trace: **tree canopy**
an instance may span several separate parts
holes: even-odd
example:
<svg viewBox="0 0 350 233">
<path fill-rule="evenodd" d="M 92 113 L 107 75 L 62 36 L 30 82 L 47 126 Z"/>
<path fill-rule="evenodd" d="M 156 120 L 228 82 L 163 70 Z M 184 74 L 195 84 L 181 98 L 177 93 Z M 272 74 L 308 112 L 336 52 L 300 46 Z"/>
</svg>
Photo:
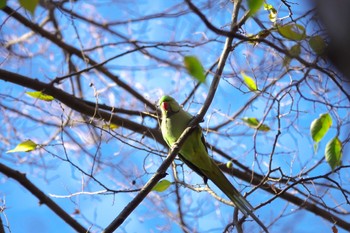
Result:
<svg viewBox="0 0 350 233">
<path fill-rule="evenodd" d="M 2 1 L 0 3 L 2 21 L 0 31 L 0 114 L 1 120 L 0 151 L 1 205 L 0 232 L 38 231 L 43 232 L 134 232 L 141 228 L 151 232 L 261 232 L 259 227 L 252 219 L 243 217 L 211 182 L 205 185 L 200 177 L 176 157 L 179 147 L 167 148 L 159 128 L 160 115 L 157 106 L 158 99 L 165 94 L 173 97 L 195 117 L 179 142 L 180 147 L 192 128 L 199 124 L 203 129 L 210 154 L 233 184 L 247 199 L 255 209 L 255 213 L 271 232 L 310 232 L 321 231 L 346 232 L 350 227 L 350 192 L 348 144 L 350 139 L 349 130 L 350 97 L 347 79 L 326 59 L 328 40 L 326 31 L 318 19 L 313 5 L 300 1 L 207 0 L 199 1 L 184 0 L 178 1 L 82 1 L 74 0 L 52 1 Z"/>
</svg>

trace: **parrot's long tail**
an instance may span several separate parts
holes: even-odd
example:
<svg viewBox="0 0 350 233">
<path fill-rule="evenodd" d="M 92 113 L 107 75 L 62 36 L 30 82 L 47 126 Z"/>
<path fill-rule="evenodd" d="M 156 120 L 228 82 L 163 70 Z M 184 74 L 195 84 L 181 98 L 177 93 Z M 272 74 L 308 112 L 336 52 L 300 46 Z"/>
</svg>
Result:
<svg viewBox="0 0 350 233">
<path fill-rule="evenodd" d="M 254 210 L 254 209 L 246 199 L 232 186 L 232 188 L 236 190 L 239 193 L 236 195 L 228 195 L 226 194 L 230 199 L 243 214 L 247 217 L 250 215 L 261 227 L 266 233 L 268 233 L 268 229 L 266 227 L 253 212 Z"/>
<path fill-rule="evenodd" d="M 205 174 L 218 188 L 226 194 L 233 203 L 236 208 L 237 208 L 247 217 L 250 215 L 261 227 L 264 231 L 264 232 L 268 233 L 269 232 L 265 225 L 261 222 L 257 216 L 253 213 L 254 209 L 251 205 L 241 194 L 230 182 L 226 177 L 221 171 L 217 165 L 213 162 L 214 166 L 212 166 L 212 172 L 214 173 L 209 174 Z"/>
</svg>

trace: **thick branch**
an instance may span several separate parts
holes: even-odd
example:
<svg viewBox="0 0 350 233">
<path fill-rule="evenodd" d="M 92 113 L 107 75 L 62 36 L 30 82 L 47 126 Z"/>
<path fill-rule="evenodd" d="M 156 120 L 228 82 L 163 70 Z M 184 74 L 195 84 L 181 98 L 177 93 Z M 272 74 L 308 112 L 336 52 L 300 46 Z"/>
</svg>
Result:
<svg viewBox="0 0 350 233">
<path fill-rule="evenodd" d="M 189 0 L 185 0 L 187 4 L 188 4 L 190 8 L 203 22 L 207 27 L 209 29 L 215 33 L 223 36 L 235 38 L 239 39 L 243 41 L 259 42 L 263 43 L 286 56 L 292 57 L 297 60 L 306 67 L 312 67 L 325 74 L 329 77 L 342 92 L 346 96 L 349 101 L 350 99 L 350 95 L 345 89 L 341 83 L 330 73 L 315 63 L 312 63 L 305 60 L 299 56 L 293 56 L 290 52 L 289 50 L 281 48 L 271 41 L 264 39 L 253 39 L 238 33 L 237 34 L 237 30 L 232 31 L 228 31 L 220 29 L 214 26 L 198 8 Z"/>
<path fill-rule="evenodd" d="M 267 183 L 265 183 L 260 186 L 260 188 L 272 194 L 298 206 L 307 210 L 331 222 L 344 229 L 350 229 L 350 223 L 343 220 L 335 215 L 328 212 L 324 209 L 320 208 L 316 205 L 310 202 L 311 201 L 304 200 L 292 194 L 287 192 L 287 189 L 280 189 L 275 186 L 271 185 Z M 260 185 L 263 177 L 255 173 L 254 172 L 254 176 L 251 175 L 252 173 L 243 172 L 240 170 L 232 168 L 228 169 L 224 163 L 223 165 L 219 165 L 220 169 L 227 173 L 232 174 L 246 181 L 250 180 L 252 185 Z"/>
<path fill-rule="evenodd" d="M 175 144 L 169 153 L 167 158 L 161 165 L 154 176 L 147 183 L 136 197 L 129 203 L 115 220 L 106 228 L 104 232 L 107 233 L 112 232 L 120 226 L 124 222 L 126 218 L 142 201 L 148 194 L 157 183 L 164 175 L 167 169 L 171 164 L 175 157 L 179 151 L 182 145 L 188 136 L 195 127 L 202 120 L 208 109 L 213 99 L 219 83 L 221 75 L 225 65 L 228 55 L 230 51 L 230 46 L 232 42 L 233 38 L 227 38 L 223 51 L 220 57 L 217 70 L 212 83 L 211 84 L 209 92 L 205 102 L 203 106 L 200 110 L 197 116 L 191 121 L 189 126 L 185 130 Z M 232 31 L 235 28 L 232 26 Z"/>
<path fill-rule="evenodd" d="M 44 29 L 36 24 L 32 23 L 20 14 L 15 11 L 9 7 L 4 7 L 6 8 L 1 9 L 10 16 L 14 18 L 25 26 L 29 28 L 43 37 L 51 41 L 61 48 L 70 53 L 75 55 L 91 65 L 92 66 L 97 66 L 94 68 L 104 74 L 112 80 L 118 85 L 128 92 L 133 96 L 145 104 L 150 108 L 154 110 L 155 106 L 134 89 L 125 83 L 117 76 L 111 73 L 109 70 L 102 66 L 98 66 L 98 63 L 78 49 L 65 43 L 54 35 Z"/>
<path fill-rule="evenodd" d="M 52 96 L 74 110 L 83 114 L 96 118 L 101 118 L 128 129 L 154 139 L 163 144 L 164 143 L 159 131 L 120 117 L 114 114 L 113 110 L 107 106 L 85 101 L 67 93 L 51 85 L 13 73 L 4 70 L 0 70 L 0 79 L 18 84 L 35 90 L 42 91 Z M 265 177 L 259 174 L 253 172 L 247 167 L 244 172 L 234 169 L 228 170 L 224 165 L 220 168 L 227 173 L 235 176 L 247 182 L 256 185 L 274 195 L 270 202 L 279 197 L 287 201 L 318 215 L 339 226 L 345 229 L 350 229 L 350 223 L 344 221 L 331 213 L 327 212 L 327 208 L 323 209 L 309 199 L 304 200 L 288 192 L 290 188 L 301 182 L 295 182 L 283 189 L 279 189 L 268 183 L 262 183 Z M 103 63 L 99 64 L 85 55 L 82 51 L 62 41 L 55 36 L 29 20 L 10 8 L 6 7 L 2 10 L 13 17 L 24 25 L 30 28 L 33 32 L 37 33 L 51 41 L 62 49 L 74 54 L 82 59 L 88 58 L 89 68 L 80 72 L 84 72 L 90 69 L 96 69 L 110 78 L 136 98 L 152 109 L 155 109 L 152 103 L 151 103 L 128 85 L 119 79 L 119 77 L 113 74 L 107 69 L 103 67 Z M 203 118 L 212 101 L 230 50 L 233 37 L 245 41 L 253 41 L 253 39 L 242 35 L 236 32 L 238 25 L 233 23 L 230 31 L 221 30 L 213 25 L 206 17 L 190 0 L 186 0 L 190 8 L 196 14 L 200 17 L 208 28 L 219 35 L 223 35 L 227 37 L 224 49 L 207 98 L 202 108 L 192 124 L 195 125 L 200 122 Z M 174 159 L 176 152 L 173 151 L 164 162 L 155 175 L 155 178 L 150 180 L 144 188 L 145 189 L 135 202 L 128 204 L 115 221 L 117 225 L 122 223 L 143 200 L 148 194 L 152 188 L 164 175 L 169 163 Z M 332 79 L 342 92 L 350 99 L 349 95 L 340 84 L 338 79 L 315 63 L 311 63 L 299 57 L 294 58 L 307 67 L 311 67 L 322 72 Z M 288 50 L 279 47 L 271 41 L 262 39 L 257 41 L 262 42 L 277 51 L 288 56 L 289 54 Z M 118 113 L 130 114 L 138 114 L 138 112 L 118 109 Z M 241 108 L 232 118 L 240 114 Z M 226 124 L 216 126 L 216 130 Z M 252 99 L 252 101 L 259 96 L 257 95 Z M 116 226 L 111 224 L 110 229 Z M 105 232 L 108 232 L 108 227 Z"/>
<path fill-rule="evenodd" d="M 27 178 L 25 174 L 21 173 L 18 171 L 12 169 L 1 163 L 0 164 L 0 172 L 1 172 L 7 176 L 17 181 L 18 182 L 29 191 L 36 197 L 40 200 L 40 204 L 45 204 L 62 219 L 74 229 L 78 232 L 81 233 L 88 233 L 89 231 L 82 226 L 65 211 L 58 205 L 47 196 L 36 186 L 29 180 Z"/>
<path fill-rule="evenodd" d="M 4 70 L 0 69 L 0 79 L 10 82 L 39 91 L 42 91 L 47 94 L 52 96 L 75 111 L 79 112 L 88 116 L 101 118 L 107 121 L 111 121 L 113 123 L 117 125 L 150 137 L 164 143 L 161 136 L 159 131 L 155 129 L 152 129 L 134 122 L 127 119 L 122 118 L 114 114 L 99 110 L 95 106 L 91 106 L 91 103 L 87 103 L 83 100 L 79 99 L 74 96 L 67 93 L 57 88 L 52 85 L 41 82 L 39 80 L 31 79 L 22 75 L 14 73 Z"/>
<path fill-rule="evenodd" d="M 94 106 L 67 93 L 48 84 L 43 83 L 37 80 L 31 79 L 27 77 L 0 69 L 0 79 L 39 91 L 43 91 L 48 94 L 51 95 L 74 110 L 86 115 L 93 116 L 96 114 L 96 110 Z M 324 218 L 333 223 L 335 218 L 337 225 L 345 229 L 350 228 L 350 224 L 309 202 L 301 199 L 285 191 L 280 190 L 273 186 L 265 182 L 260 188 L 272 194 L 276 195 L 276 192 L 283 199 L 302 207 Z M 119 117 L 115 115 L 111 116 L 110 114 L 103 111 L 98 111 L 98 115 L 104 119 L 109 120 L 113 123 L 142 134 L 154 139 L 160 143 L 164 144 L 162 137 L 159 131 Z M 231 170 L 226 168 L 226 166 L 219 166 L 227 174 L 233 174 L 240 179 L 248 183 L 251 183 L 255 185 L 259 185 L 264 177 L 254 172 L 253 179 L 251 175 L 253 172 L 249 170 L 243 171 L 237 169 Z"/>
<path fill-rule="evenodd" d="M 197 116 L 189 125 L 184 131 L 177 141 L 173 146 L 169 152 L 167 157 L 160 166 L 157 171 L 130 203 L 126 206 L 118 216 L 114 219 L 110 225 L 106 227 L 103 233 L 110 233 L 116 230 L 136 208 L 145 198 L 152 190 L 152 189 L 159 181 L 161 179 L 166 176 L 166 171 L 173 161 L 180 150 L 181 147 L 189 135 L 196 127 L 196 122 L 200 120 Z"/>
</svg>

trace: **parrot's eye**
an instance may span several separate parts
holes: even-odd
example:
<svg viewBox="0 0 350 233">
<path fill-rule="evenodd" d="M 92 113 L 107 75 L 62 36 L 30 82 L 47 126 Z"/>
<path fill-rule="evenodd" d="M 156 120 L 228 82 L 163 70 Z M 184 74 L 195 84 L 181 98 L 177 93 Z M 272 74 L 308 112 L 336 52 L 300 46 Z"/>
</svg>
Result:
<svg viewBox="0 0 350 233">
<path fill-rule="evenodd" d="M 163 102 L 161 105 L 162 108 L 167 111 L 169 110 L 169 104 L 167 102 Z"/>
</svg>

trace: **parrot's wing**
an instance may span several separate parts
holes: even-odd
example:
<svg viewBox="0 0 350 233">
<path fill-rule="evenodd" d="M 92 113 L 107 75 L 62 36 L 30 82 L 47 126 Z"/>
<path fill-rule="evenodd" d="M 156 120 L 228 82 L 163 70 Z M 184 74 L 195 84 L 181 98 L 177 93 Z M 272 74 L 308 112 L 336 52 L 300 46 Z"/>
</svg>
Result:
<svg viewBox="0 0 350 233">
<path fill-rule="evenodd" d="M 191 169 L 197 173 L 198 175 L 202 177 L 205 184 L 207 184 L 208 178 L 203 174 L 199 168 L 192 163 L 186 159 L 185 158 L 185 157 L 180 154 L 178 154 L 179 158 Z"/>
<path fill-rule="evenodd" d="M 181 160 L 191 169 L 197 173 L 198 175 L 202 177 L 205 184 L 207 184 L 208 178 L 199 168 L 188 160 L 182 155 L 179 153 L 178 155 Z M 201 140 L 201 141 L 203 144 L 207 153 L 208 153 L 208 150 L 206 144 L 205 138 L 203 134 L 202 133 Z M 199 125 L 198 127 L 200 127 Z"/>
</svg>

